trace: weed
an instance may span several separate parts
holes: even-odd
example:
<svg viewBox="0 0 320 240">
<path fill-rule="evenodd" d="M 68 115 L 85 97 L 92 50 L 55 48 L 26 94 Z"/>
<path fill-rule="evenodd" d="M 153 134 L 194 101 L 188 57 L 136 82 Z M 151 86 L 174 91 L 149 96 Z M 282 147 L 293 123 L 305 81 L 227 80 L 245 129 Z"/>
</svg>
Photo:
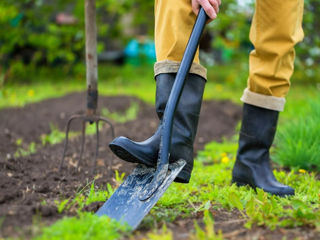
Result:
<svg viewBox="0 0 320 240">
<path fill-rule="evenodd" d="M 130 106 L 125 112 L 126 113 L 121 114 L 117 112 L 110 112 L 107 108 L 103 108 L 101 112 L 102 112 L 102 115 L 115 121 L 116 122 L 120 123 L 124 123 L 135 119 L 137 116 L 139 110 L 139 106 L 138 103 L 134 102 L 132 102 Z"/>
<path fill-rule="evenodd" d="M 104 201 L 110 196 L 108 191 L 98 190 L 95 189 L 94 182 L 91 185 L 89 193 L 85 202 L 85 205 L 88 205 L 94 202 L 99 202 Z"/>
<path fill-rule="evenodd" d="M 96 189 L 95 186 L 94 180 L 88 183 L 81 189 L 77 192 L 76 196 L 72 199 L 65 199 L 61 201 L 56 200 L 55 202 L 57 206 L 58 212 L 61 213 L 64 211 L 68 211 L 72 209 L 76 209 L 76 211 L 80 213 L 84 206 L 85 207 L 94 202 L 102 201 L 106 201 L 107 198 L 113 194 L 115 190 L 112 187 L 108 182 L 106 185 L 106 189 Z"/>
<path fill-rule="evenodd" d="M 15 153 L 14 152 L 14 157 L 18 158 L 19 157 L 24 157 L 29 155 L 35 153 L 37 149 L 36 144 L 35 142 L 31 142 L 27 147 L 24 147 L 23 141 L 20 137 L 18 140 L 17 138 L 16 144 L 18 147 Z"/>
<path fill-rule="evenodd" d="M 41 142 L 44 147 L 46 145 L 49 144 L 51 145 L 59 143 L 65 138 L 65 133 L 59 130 L 57 127 L 52 124 L 50 124 L 50 134 L 42 134 L 40 138 L 41 138 Z"/>
<path fill-rule="evenodd" d="M 142 239 L 145 240 L 147 239 L 150 240 L 171 240 L 173 239 L 173 235 L 171 231 L 167 229 L 166 225 L 165 223 L 162 227 L 161 231 L 155 231 L 147 234 L 147 238 Z"/>
<path fill-rule="evenodd" d="M 69 199 L 66 199 L 59 202 L 60 201 L 56 200 L 55 203 L 57 205 L 58 213 L 62 213 L 65 209 L 69 201 Z"/>
<path fill-rule="evenodd" d="M 47 205 L 47 201 L 44 199 L 39 203 L 43 206 L 46 206 Z"/>
<path fill-rule="evenodd" d="M 220 230 L 218 234 L 215 233 L 214 225 L 214 221 L 213 217 L 208 210 L 205 210 L 204 212 L 204 216 L 203 221 L 205 225 L 205 229 L 203 231 L 201 228 L 198 224 L 199 223 L 195 222 L 195 232 L 191 237 L 190 239 L 193 240 L 223 240 L 223 236 Z"/>
</svg>

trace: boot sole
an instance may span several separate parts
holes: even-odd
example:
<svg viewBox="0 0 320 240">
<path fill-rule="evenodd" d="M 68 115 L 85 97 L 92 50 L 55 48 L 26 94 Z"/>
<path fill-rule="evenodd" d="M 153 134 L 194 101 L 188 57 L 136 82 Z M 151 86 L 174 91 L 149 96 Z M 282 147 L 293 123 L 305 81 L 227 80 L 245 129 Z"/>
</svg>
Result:
<svg viewBox="0 0 320 240">
<path fill-rule="evenodd" d="M 237 179 L 236 180 L 233 176 L 232 180 L 232 184 L 236 184 L 237 187 L 248 186 L 255 190 L 256 192 L 256 188 L 259 188 L 255 186 L 250 183 L 248 183 L 248 182 Z M 281 197 L 284 197 L 291 196 L 295 195 L 294 191 L 293 193 L 276 193 L 268 192 L 261 188 L 264 192 Z"/>
<path fill-rule="evenodd" d="M 142 158 L 139 158 L 133 154 L 129 152 L 124 148 L 121 146 L 113 144 L 109 144 L 109 146 L 111 150 L 116 156 L 125 161 L 134 163 L 138 163 L 143 164 L 149 167 L 155 167 L 155 165 L 151 164 L 149 163 L 151 162 L 146 161 Z"/>
<path fill-rule="evenodd" d="M 109 146 L 111 150 L 116 156 L 125 161 L 133 163 L 138 163 L 143 164 L 149 167 L 155 167 L 155 165 L 153 165 L 148 162 L 147 162 L 141 158 L 136 157 L 135 155 L 127 151 L 126 149 L 119 145 L 113 144 L 109 144 Z M 183 169 L 178 175 L 174 181 L 176 182 L 183 183 L 189 183 L 190 179 L 190 173 L 183 172 Z"/>
</svg>

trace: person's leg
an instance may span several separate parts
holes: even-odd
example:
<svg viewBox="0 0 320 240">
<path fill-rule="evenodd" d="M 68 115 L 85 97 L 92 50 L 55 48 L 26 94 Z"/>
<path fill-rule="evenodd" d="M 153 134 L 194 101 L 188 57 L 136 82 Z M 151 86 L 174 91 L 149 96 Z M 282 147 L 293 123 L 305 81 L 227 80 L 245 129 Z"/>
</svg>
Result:
<svg viewBox="0 0 320 240">
<path fill-rule="evenodd" d="M 243 116 L 236 162 L 233 171 L 233 182 L 239 185 L 248 184 L 255 188 L 256 187 L 260 188 L 267 192 L 281 196 L 294 194 L 294 190 L 287 186 L 280 184 L 275 178 L 270 167 L 269 150 L 273 142 L 276 129 L 279 111 L 283 111 L 285 103 L 285 98 L 290 86 L 290 78 L 294 69 L 294 63 L 295 53 L 294 46 L 303 39 L 302 19 L 304 0 L 256 0 L 256 9 L 251 28 L 250 35 L 250 39 L 255 48 L 250 54 L 249 65 L 249 73 L 248 86 L 245 90 L 241 99 L 244 103 L 243 108 Z"/>
<path fill-rule="evenodd" d="M 157 161 L 160 141 L 160 137 L 161 121 L 180 63 L 195 21 L 196 17 L 192 11 L 191 0 L 178 0 L 174 1 L 166 0 L 155 0 L 155 38 L 157 61 L 154 67 L 156 83 L 156 111 L 160 120 L 160 124 L 157 131 L 148 140 L 141 142 L 135 142 L 125 137 L 119 137 L 110 143 L 110 148 L 117 156 L 126 161 L 142 163 L 151 166 L 155 166 Z M 187 77 L 183 92 L 176 110 L 172 135 L 171 144 L 170 163 L 181 158 L 186 160 L 187 164 L 174 181 L 188 183 L 190 178 L 193 166 L 193 144 L 197 129 L 198 121 L 206 77 L 206 69 L 199 64 L 198 50 L 193 63 Z"/>
<path fill-rule="evenodd" d="M 155 41 L 157 62 L 155 64 L 154 68 L 155 72 L 155 76 L 162 73 L 176 73 L 178 70 L 186 46 L 194 24 L 196 19 L 196 17 L 192 10 L 191 1 L 189 0 L 178 0 L 174 1 L 168 0 L 155 0 Z M 199 64 L 199 50 L 197 50 L 190 72 L 198 75 L 206 79 L 206 69 Z"/>
</svg>

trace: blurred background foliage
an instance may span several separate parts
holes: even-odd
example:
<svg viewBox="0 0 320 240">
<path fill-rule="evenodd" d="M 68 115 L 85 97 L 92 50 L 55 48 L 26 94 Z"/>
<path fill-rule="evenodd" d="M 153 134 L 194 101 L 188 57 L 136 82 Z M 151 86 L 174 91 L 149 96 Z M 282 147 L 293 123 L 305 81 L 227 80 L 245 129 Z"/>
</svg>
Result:
<svg viewBox="0 0 320 240">
<path fill-rule="evenodd" d="M 84 57 L 84 0 L 2 0 L 0 4 L 0 27 L 1 31 L 0 38 L 1 86 L 6 82 L 21 81 L 28 81 L 26 72 L 35 71 L 41 66 L 53 68 L 57 67 L 66 74 L 73 74 L 84 71 L 83 61 Z M 146 0 L 96 0 L 97 8 L 98 36 L 98 51 L 101 56 L 120 56 L 130 40 L 137 39 L 140 43 L 153 38 L 153 30 L 154 20 L 153 15 L 154 1 Z M 217 20 L 209 24 L 201 45 L 202 50 L 201 57 L 203 63 L 209 67 L 215 65 L 226 65 L 232 62 L 239 62 L 246 73 L 248 68 L 247 57 L 252 47 L 248 37 L 251 19 L 254 9 L 254 1 L 249 0 L 247 4 L 241 4 L 236 0 L 223 0 L 221 11 Z M 320 69 L 315 66 L 320 60 L 320 22 L 318 18 L 320 14 L 320 5 L 318 0 L 305 0 L 304 28 L 305 41 L 297 46 L 296 79 L 305 82 L 316 82 Z M 116 61 L 117 65 L 124 62 Z"/>
</svg>

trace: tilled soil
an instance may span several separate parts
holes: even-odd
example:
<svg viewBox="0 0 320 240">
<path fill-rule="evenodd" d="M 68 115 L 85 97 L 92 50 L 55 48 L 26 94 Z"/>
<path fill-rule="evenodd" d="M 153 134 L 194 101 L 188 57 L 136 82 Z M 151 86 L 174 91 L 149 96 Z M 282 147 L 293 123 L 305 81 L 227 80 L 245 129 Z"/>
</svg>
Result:
<svg viewBox="0 0 320 240">
<path fill-rule="evenodd" d="M 101 130 L 100 139 L 99 155 L 95 176 L 91 173 L 96 142 L 94 136 L 87 136 L 83 159 L 78 170 L 75 167 L 79 157 L 80 147 L 80 137 L 74 137 L 70 142 L 65 163 L 61 171 L 59 171 L 59 165 L 62 155 L 63 143 L 48 145 L 38 148 L 36 153 L 25 157 L 15 157 L 15 153 L 20 146 L 26 148 L 32 141 L 41 147 L 41 135 L 50 133 L 52 124 L 63 132 L 68 118 L 75 113 L 82 113 L 85 105 L 85 92 L 70 94 L 61 98 L 49 99 L 38 103 L 30 104 L 22 108 L 12 108 L 0 110 L 0 237 L 15 236 L 30 236 L 30 227 L 35 219 L 45 224 L 50 224 L 66 215 L 76 214 L 71 211 L 59 214 L 56 206 L 55 201 L 72 197 L 96 177 L 95 183 L 96 187 L 104 187 L 107 183 L 116 184 L 114 173 L 115 170 L 129 174 L 136 165 L 121 161 L 112 154 L 108 147 L 108 143 L 112 140 L 110 129 L 107 125 Z M 202 149 L 207 142 L 214 140 L 219 141 L 224 137 L 230 137 L 234 135 L 234 129 L 241 116 L 241 111 L 240 107 L 228 101 L 203 101 L 197 136 L 195 143 L 195 152 Z M 134 101 L 139 105 L 139 112 L 136 119 L 122 124 L 113 122 L 116 136 L 123 135 L 138 141 L 144 140 L 156 130 L 158 122 L 153 106 L 149 105 L 134 97 L 122 96 L 115 97 L 99 97 L 99 107 L 107 108 L 111 112 L 124 113 Z M 216 226 L 216 230 L 220 229 L 230 239 L 281 239 L 283 235 L 290 239 L 299 236 L 303 236 L 307 239 L 316 239 L 314 232 L 309 229 L 300 229 L 271 231 L 263 228 L 255 228 L 250 231 L 244 228 L 242 218 L 239 212 L 233 211 L 220 210 L 214 211 Z M 197 214 L 187 219 L 178 219 L 172 223 L 168 223 L 168 227 L 173 231 L 175 239 L 187 239 L 195 221 L 201 225 L 202 215 Z M 101 206 L 102 202 L 89 205 L 86 210 L 95 211 Z M 72 131 L 81 131 L 81 122 L 75 122 L 72 126 Z M 137 239 L 146 234 L 147 230 L 142 228 L 135 233 Z M 17 145 L 17 139 L 22 139 L 21 146 Z"/>
<path fill-rule="evenodd" d="M 1 228 L 1 236 L 8 236 L 15 235 L 17 228 L 26 228 L 31 224 L 34 214 L 41 218 L 41 222 L 51 223 L 65 214 L 58 214 L 54 201 L 74 196 L 81 189 L 89 183 L 95 177 L 91 174 L 95 145 L 95 136 L 87 136 L 83 160 L 80 164 L 80 169 L 76 170 L 75 165 L 79 157 L 80 147 L 80 137 L 73 138 L 69 145 L 68 152 L 63 169 L 59 172 L 59 165 L 63 149 L 63 143 L 41 147 L 36 153 L 25 157 L 16 158 L 14 154 L 19 147 L 27 147 L 32 141 L 41 146 L 40 135 L 49 134 L 51 130 L 50 125 L 55 125 L 59 130 L 64 130 L 68 118 L 75 113 L 82 113 L 85 105 L 85 93 L 75 93 L 59 98 L 46 100 L 38 103 L 30 104 L 22 108 L 12 108 L 0 110 L 0 216 L 4 218 Z M 239 120 L 241 112 L 239 107 L 227 101 L 217 102 L 212 101 L 203 103 L 195 147 L 196 151 L 203 148 L 206 143 L 212 140 L 219 140 L 223 137 L 229 137 L 233 135 L 235 126 Z M 113 122 L 116 136 L 123 135 L 138 141 L 150 136 L 157 129 L 158 121 L 153 106 L 146 104 L 135 97 L 121 96 L 115 97 L 99 97 L 99 106 L 107 108 L 111 112 L 125 112 L 134 101 L 139 105 L 139 113 L 136 119 L 122 124 Z M 112 154 L 107 145 L 112 139 L 108 125 L 101 131 L 100 140 L 99 157 L 97 163 L 97 170 L 95 176 L 100 176 L 95 181 L 96 186 L 103 186 L 107 183 L 115 184 L 114 170 L 121 172 L 130 173 L 134 165 L 119 160 Z M 81 122 L 75 122 L 72 126 L 72 131 L 79 131 L 81 127 Z M 22 139 L 21 145 L 17 146 L 17 139 Z"/>
</svg>

